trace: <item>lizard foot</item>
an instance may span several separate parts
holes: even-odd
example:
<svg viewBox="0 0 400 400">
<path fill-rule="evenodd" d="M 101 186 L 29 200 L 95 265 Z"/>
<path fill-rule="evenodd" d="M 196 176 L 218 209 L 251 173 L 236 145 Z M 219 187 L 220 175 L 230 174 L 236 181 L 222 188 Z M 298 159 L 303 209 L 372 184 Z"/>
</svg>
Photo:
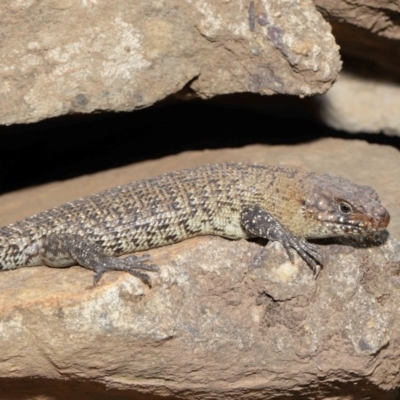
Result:
<svg viewBox="0 0 400 400">
<path fill-rule="evenodd" d="M 291 232 L 273 215 L 267 211 L 262 209 L 258 206 L 254 206 L 246 209 L 242 213 L 241 218 L 243 226 L 251 233 L 256 236 L 268 239 L 274 241 L 279 241 L 284 247 L 292 264 L 294 261 L 293 248 L 304 259 L 311 268 L 316 279 L 321 269 L 322 259 L 318 251 L 317 246 L 303 239 L 298 237 Z"/>
<path fill-rule="evenodd" d="M 142 271 L 159 272 L 160 270 L 157 265 L 145 263 L 149 260 L 150 255 L 131 255 L 123 259 L 106 254 L 104 248 L 99 245 L 88 240 L 78 235 L 54 234 L 46 237 L 42 245 L 41 259 L 46 265 L 58 267 L 68 266 L 77 263 L 82 266 L 95 272 L 93 282 L 95 287 L 104 273 L 108 271 L 125 271 L 138 278 L 150 287 L 152 286 L 151 278 L 148 274 Z"/>
<path fill-rule="evenodd" d="M 95 287 L 104 273 L 108 271 L 121 271 L 128 272 L 132 275 L 142 280 L 142 282 L 146 284 L 150 287 L 152 287 L 152 282 L 150 276 L 142 271 L 161 272 L 158 266 L 154 264 L 145 264 L 144 262 L 148 260 L 151 257 L 148 255 L 138 256 L 132 255 L 123 259 L 114 257 L 105 256 L 93 269 L 96 273 L 94 276 L 93 281 Z"/>
</svg>

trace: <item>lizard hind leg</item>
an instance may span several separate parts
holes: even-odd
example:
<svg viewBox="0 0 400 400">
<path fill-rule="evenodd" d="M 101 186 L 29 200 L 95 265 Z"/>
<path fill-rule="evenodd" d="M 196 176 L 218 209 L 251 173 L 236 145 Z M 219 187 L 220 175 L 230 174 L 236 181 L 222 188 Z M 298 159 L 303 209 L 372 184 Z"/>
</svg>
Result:
<svg viewBox="0 0 400 400">
<path fill-rule="evenodd" d="M 152 284 L 151 279 L 148 274 L 142 271 L 160 272 L 158 265 L 145 263 L 150 259 L 150 255 L 144 255 L 140 256 L 132 255 L 124 259 L 106 254 L 101 246 L 88 240 L 84 236 L 63 234 L 53 234 L 46 237 L 43 241 L 42 248 L 40 254 L 42 261 L 47 265 L 57 267 L 62 267 L 77 264 L 81 266 L 94 271 L 95 273 L 93 280 L 94 287 L 96 285 L 104 273 L 108 271 L 121 271 L 128 272 L 132 275 L 140 279 L 151 288 Z"/>
<path fill-rule="evenodd" d="M 294 258 L 292 249 L 295 249 L 299 255 L 303 258 L 312 269 L 315 277 L 318 276 L 320 269 L 320 264 L 322 264 L 322 259 L 317 250 L 317 246 L 303 239 L 296 236 L 287 229 L 277 218 L 267 211 L 257 206 L 245 208 L 241 215 L 241 220 L 244 228 L 254 235 L 274 241 L 279 241 L 285 249 L 291 262 L 294 263 Z"/>
</svg>

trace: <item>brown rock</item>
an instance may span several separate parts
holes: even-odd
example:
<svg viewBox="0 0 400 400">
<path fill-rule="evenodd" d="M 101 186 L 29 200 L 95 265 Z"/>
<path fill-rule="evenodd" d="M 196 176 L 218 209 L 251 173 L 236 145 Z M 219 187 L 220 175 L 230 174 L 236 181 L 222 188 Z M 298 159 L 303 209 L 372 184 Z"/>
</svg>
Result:
<svg viewBox="0 0 400 400">
<path fill-rule="evenodd" d="M 58 399 L 69 398 L 71 384 L 77 389 L 71 394 L 86 400 L 106 393 L 122 399 L 137 396 L 204 399 L 208 398 L 263 399 L 307 396 L 311 398 L 371 396 L 382 399 L 392 399 L 399 384 L 398 346 L 400 327 L 397 319 L 399 282 L 400 244 L 392 237 L 381 235 L 366 243 L 353 240 L 332 240 L 319 243 L 325 266 L 316 281 L 306 264 L 297 256 L 294 264 L 289 263 L 283 247 L 276 243 L 268 243 L 265 255 L 258 264 L 254 262 L 261 248 L 259 243 L 232 241 L 216 237 L 202 237 L 150 251 L 152 260 L 161 267 L 161 275 L 154 275 L 155 285 L 151 290 L 129 274 L 115 272 L 106 274 L 96 289 L 91 286 L 93 273 L 78 267 L 59 269 L 43 267 L 25 268 L 0 273 L 0 384 L 6 399 L 20 399 L 29 391 L 39 398 L 51 394 Z M 388 147 L 367 144 L 363 142 L 328 139 L 301 146 L 250 146 L 243 149 L 186 153 L 73 180 L 18 192 L 0 197 L 0 210 L 9 210 L 11 219 L 34 211 L 21 209 L 28 199 L 40 209 L 113 185 L 172 169 L 218 161 L 237 160 L 289 165 L 338 174 L 375 187 L 391 213 L 393 226 L 399 221 L 396 181 L 399 167 L 398 152 Z"/>
<path fill-rule="evenodd" d="M 399 97 L 400 99 L 398 79 L 400 73 L 398 60 L 400 56 L 400 28 L 398 22 L 400 11 L 400 3 L 375 0 L 367 1 L 315 0 L 315 4 L 332 26 L 334 35 L 341 48 L 341 53 L 344 58 L 344 69 L 337 83 L 327 95 L 320 97 L 319 115 L 323 122 L 333 127 L 351 132 L 384 133 L 390 135 L 400 136 L 400 122 L 398 117 Z"/>
<path fill-rule="evenodd" d="M 340 76 L 339 80 L 329 92 L 319 98 L 320 104 L 320 116 L 325 123 L 335 128 L 349 132 L 384 133 L 390 135 L 400 136 L 400 117 L 398 111 L 400 107 L 400 86 L 394 81 L 383 81 L 376 77 L 366 77 L 352 73 L 343 72 Z"/>
<path fill-rule="evenodd" d="M 378 36 L 396 40 L 400 40 L 400 28 L 397 21 L 400 11 L 400 4 L 396 1 L 391 1 L 371 0 L 367 1 L 357 0 L 348 1 L 336 0 L 314 0 L 314 2 L 321 11 L 332 20 L 362 28 Z"/>
<path fill-rule="evenodd" d="M 268 258 L 262 267 L 255 268 L 250 265 L 260 249 L 258 245 L 243 241 L 235 242 L 210 237 L 195 239 L 173 246 L 152 251 L 152 258 L 163 269 L 153 289 L 149 289 L 128 274 L 108 273 L 98 288 L 91 288 L 91 272 L 76 267 L 65 270 L 41 268 L 3 272 L 0 287 L 2 347 L 1 376 L 22 377 L 26 376 L 60 378 L 76 381 L 79 377 L 102 383 L 108 387 L 158 395 L 175 394 L 176 398 L 246 398 L 246 393 L 251 392 L 253 398 L 272 398 L 276 395 L 354 394 L 369 384 L 391 389 L 398 384 L 390 358 L 399 354 L 388 339 L 398 337 L 398 326 L 395 316 L 398 287 L 390 280 L 398 275 L 397 266 L 387 267 L 391 253 L 398 244 L 391 240 L 383 248 L 357 249 L 335 245 L 320 247 L 326 261 L 322 275 L 316 281 L 307 266 L 297 258 L 295 264 L 288 263 L 283 249 L 275 244 L 267 246 Z M 338 377 L 347 385 L 337 384 Z M 350 390 L 348 383 L 358 384 Z M 386 285 L 376 284 L 377 279 Z"/>
<path fill-rule="evenodd" d="M 247 2 L 180 1 L 163 3 L 143 1 L 137 2 L 84 0 L 78 3 L 68 0 L 50 2 L 34 2 L 30 1 L 4 2 L 0 5 L 0 13 L 4 17 L 0 26 L 1 48 L 0 124 L 27 123 L 70 113 L 89 113 L 95 110 L 126 111 L 148 106 L 186 87 L 202 97 L 238 92 L 251 92 L 263 94 L 287 93 L 303 96 L 324 92 L 330 88 L 341 66 L 339 55 L 329 24 L 325 22 L 310 0 L 292 3 L 288 14 L 287 3 L 282 1 L 266 2 L 255 1 Z"/>
</svg>

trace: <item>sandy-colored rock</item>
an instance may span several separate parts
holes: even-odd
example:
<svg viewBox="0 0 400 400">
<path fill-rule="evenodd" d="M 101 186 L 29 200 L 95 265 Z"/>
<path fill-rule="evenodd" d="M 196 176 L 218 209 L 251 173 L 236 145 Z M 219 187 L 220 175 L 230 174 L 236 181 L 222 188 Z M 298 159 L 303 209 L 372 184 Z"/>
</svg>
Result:
<svg viewBox="0 0 400 400">
<path fill-rule="evenodd" d="M 400 116 L 398 111 L 400 108 L 400 87 L 396 81 L 385 81 L 351 73 L 342 72 L 339 79 L 331 90 L 327 94 L 320 96 L 319 101 L 321 107 L 319 109 L 321 119 L 327 124 L 335 128 L 350 132 L 383 133 L 390 135 L 400 136 Z"/>
<path fill-rule="evenodd" d="M 400 327 L 395 315 L 399 305 L 396 265 L 395 250 L 399 256 L 400 245 L 390 240 L 385 246 L 362 249 L 336 245 L 321 246 L 326 266 L 319 279 L 315 280 L 309 268 L 297 258 L 295 264 L 289 263 L 282 247 L 272 243 L 267 248 L 268 255 L 263 266 L 252 267 L 252 261 L 260 250 L 260 245 L 243 241 L 232 242 L 219 238 L 196 238 L 174 246 L 152 251 L 152 260 L 160 265 L 162 272 L 151 290 L 132 277 L 122 273 L 108 273 L 97 288 L 90 287 L 92 273 L 76 267 L 65 270 L 42 268 L 20 270 L 2 273 L 0 285 L 1 376 L 29 377 L 76 380 L 85 379 L 103 383 L 108 387 L 185 399 L 228 398 L 246 399 L 250 391 L 253 399 L 275 398 L 276 394 L 293 396 L 340 393 L 354 394 L 369 384 L 392 390 L 398 383 L 398 371 L 389 360 L 400 356 L 393 340 L 399 337 Z M 348 390 L 336 381 L 344 382 L 358 385 Z"/>
<path fill-rule="evenodd" d="M 321 96 L 321 112 L 320 117 L 324 123 L 339 129 L 352 132 L 384 133 L 390 135 L 400 135 L 400 122 L 398 117 L 399 97 L 400 90 L 399 85 L 400 29 L 398 22 L 400 15 L 400 2 L 375 0 L 366 1 L 358 0 L 347 1 L 339 0 L 315 0 L 315 4 L 327 20 L 332 24 L 334 36 L 341 48 L 341 53 L 344 59 L 344 68 L 337 83 L 325 96 Z"/>
<path fill-rule="evenodd" d="M 357 0 L 346 1 L 342 0 L 314 0 L 314 2 L 321 11 L 332 20 L 335 20 L 367 30 L 376 35 L 386 38 L 400 40 L 400 27 L 398 23 L 398 19 L 400 14 L 400 2 L 398 1 L 367 0 L 369 1 Z"/>
<path fill-rule="evenodd" d="M 341 66 L 339 54 L 330 27 L 316 10 L 311 0 L 291 3 L 289 14 L 287 1 L 229 1 L 217 2 L 205 0 L 188 1 L 101 1 L 50 0 L 41 2 L 27 1 L 2 2 L 0 6 L 1 23 L 0 70 L 0 124 L 32 122 L 73 112 L 89 113 L 95 110 L 131 110 L 148 106 L 186 87 L 202 97 L 245 91 L 263 94 L 286 93 L 304 96 L 324 92 L 329 89 Z"/>
<path fill-rule="evenodd" d="M 213 237 L 196 238 L 174 245 L 150 251 L 152 260 L 161 267 L 161 275 L 154 275 L 154 287 L 150 290 L 129 274 L 115 272 L 106 274 L 97 288 L 91 286 L 93 273 L 82 268 L 53 269 L 45 267 L 25 268 L 0 273 L 0 384 L 0 398 L 18 399 L 26 393 L 26 387 L 39 398 L 53 392 L 56 399 L 68 398 L 62 391 L 64 379 L 68 395 L 73 384 L 80 399 L 97 398 L 100 388 L 108 388 L 118 398 L 130 398 L 140 393 L 150 399 L 164 396 L 189 399 L 231 398 L 240 399 L 264 399 L 299 395 L 317 398 L 374 395 L 381 399 L 391 399 L 400 379 L 398 343 L 400 339 L 400 325 L 398 320 L 400 245 L 394 238 L 383 235 L 366 243 L 344 240 L 318 242 L 325 266 L 317 280 L 299 257 L 291 265 L 281 245 L 268 242 L 265 255 L 258 263 L 254 262 L 261 249 L 260 244 Z M 247 161 L 286 165 L 341 175 L 376 188 L 393 217 L 388 231 L 398 229 L 400 204 L 396 184 L 400 164 L 398 151 L 386 146 L 370 145 L 364 142 L 328 139 L 299 146 L 251 146 L 241 149 L 183 153 L 179 155 L 8 194 L 0 198 L 2 224 L 57 204 L 104 188 L 169 170 L 219 161 Z M 24 208 L 28 198 L 32 208 Z"/>
</svg>

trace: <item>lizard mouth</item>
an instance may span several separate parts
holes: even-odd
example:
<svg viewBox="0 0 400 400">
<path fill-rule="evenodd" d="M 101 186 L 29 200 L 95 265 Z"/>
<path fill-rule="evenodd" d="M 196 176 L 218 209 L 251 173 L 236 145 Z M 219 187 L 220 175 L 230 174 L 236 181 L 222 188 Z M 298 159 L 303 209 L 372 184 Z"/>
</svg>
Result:
<svg viewBox="0 0 400 400">
<path fill-rule="evenodd" d="M 385 229 L 388 225 L 390 221 L 390 216 L 386 209 L 382 209 L 372 215 L 374 216 L 362 214 L 356 215 L 346 221 L 343 217 L 339 218 L 336 220 L 325 220 L 322 218 L 318 218 L 319 221 L 323 220 L 327 227 L 327 236 L 332 235 L 332 236 L 351 235 L 360 235 L 379 231 Z"/>
<path fill-rule="evenodd" d="M 352 234 L 358 234 L 374 232 L 379 231 L 385 229 L 388 225 L 390 221 L 390 216 L 386 209 L 382 209 L 384 210 L 380 210 L 380 214 L 376 213 L 372 216 L 360 215 L 356 218 L 350 223 L 339 225 L 341 232 Z"/>
</svg>

